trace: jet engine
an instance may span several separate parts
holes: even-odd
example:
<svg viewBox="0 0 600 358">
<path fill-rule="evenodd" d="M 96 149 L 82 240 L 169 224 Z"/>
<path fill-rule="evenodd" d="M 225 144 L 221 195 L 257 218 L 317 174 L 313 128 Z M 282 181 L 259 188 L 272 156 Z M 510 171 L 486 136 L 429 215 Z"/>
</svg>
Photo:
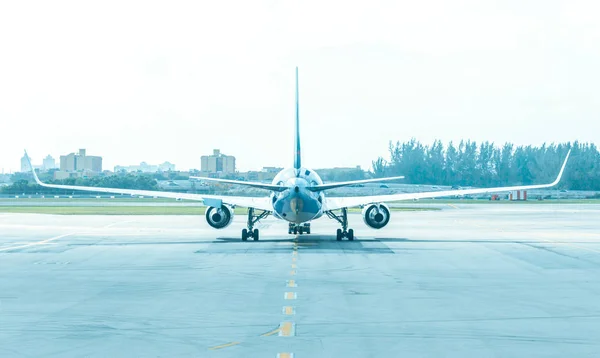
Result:
<svg viewBox="0 0 600 358">
<path fill-rule="evenodd" d="M 233 220 L 234 215 L 234 211 L 232 208 L 222 204 L 222 208 L 210 207 L 206 210 L 206 220 L 208 224 L 212 227 L 216 229 L 221 229 L 225 228 L 230 225 Z"/>
<path fill-rule="evenodd" d="M 375 229 L 380 229 L 386 226 L 390 219 L 390 211 L 388 206 L 382 203 L 378 204 L 371 204 L 363 208 L 362 213 L 364 223 L 368 226 Z"/>
</svg>

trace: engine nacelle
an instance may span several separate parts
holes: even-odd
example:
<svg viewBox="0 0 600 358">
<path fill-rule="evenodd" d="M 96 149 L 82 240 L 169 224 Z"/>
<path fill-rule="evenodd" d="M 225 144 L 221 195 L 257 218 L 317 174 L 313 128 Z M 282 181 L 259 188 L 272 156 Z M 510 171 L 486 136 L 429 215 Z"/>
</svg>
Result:
<svg viewBox="0 0 600 358">
<path fill-rule="evenodd" d="M 225 228 L 230 225 L 233 220 L 234 215 L 234 211 L 232 208 L 222 204 L 222 208 L 211 207 L 207 208 L 206 213 L 206 220 L 208 224 L 212 227 L 216 229 L 221 229 Z"/>
<path fill-rule="evenodd" d="M 368 226 L 375 229 L 380 229 L 386 226 L 390 219 L 390 212 L 389 207 L 385 204 L 382 203 L 378 204 L 372 204 L 364 207 L 362 211 L 362 215 L 364 223 Z"/>
</svg>

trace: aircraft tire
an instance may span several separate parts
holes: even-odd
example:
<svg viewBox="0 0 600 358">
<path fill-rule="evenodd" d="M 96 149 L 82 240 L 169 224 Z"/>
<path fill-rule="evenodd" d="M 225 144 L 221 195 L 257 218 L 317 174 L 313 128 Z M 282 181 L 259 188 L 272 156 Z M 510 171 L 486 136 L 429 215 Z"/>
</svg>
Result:
<svg viewBox="0 0 600 358">
<path fill-rule="evenodd" d="M 253 239 L 254 241 L 258 241 L 259 239 L 259 231 L 258 229 L 254 229 L 253 232 Z"/>
<path fill-rule="evenodd" d="M 336 239 L 337 241 L 341 241 L 342 239 L 342 230 L 338 228 L 336 234 Z"/>
<path fill-rule="evenodd" d="M 248 231 L 247 229 L 243 229 L 242 232 L 242 241 L 246 241 L 248 237 Z"/>
<path fill-rule="evenodd" d="M 347 236 L 348 240 L 352 241 L 353 239 L 354 241 L 354 233 L 353 229 L 349 229 L 346 236 Z"/>
</svg>

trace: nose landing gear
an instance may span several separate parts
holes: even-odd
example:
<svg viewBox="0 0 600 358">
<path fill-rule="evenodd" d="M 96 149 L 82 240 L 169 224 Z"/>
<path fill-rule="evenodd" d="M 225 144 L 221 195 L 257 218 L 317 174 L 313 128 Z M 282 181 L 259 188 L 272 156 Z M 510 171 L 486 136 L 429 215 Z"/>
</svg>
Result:
<svg viewBox="0 0 600 358">
<path fill-rule="evenodd" d="M 310 234 L 311 230 L 310 223 L 298 224 L 293 223 L 289 223 L 288 232 L 288 234 Z"/>
</svg>

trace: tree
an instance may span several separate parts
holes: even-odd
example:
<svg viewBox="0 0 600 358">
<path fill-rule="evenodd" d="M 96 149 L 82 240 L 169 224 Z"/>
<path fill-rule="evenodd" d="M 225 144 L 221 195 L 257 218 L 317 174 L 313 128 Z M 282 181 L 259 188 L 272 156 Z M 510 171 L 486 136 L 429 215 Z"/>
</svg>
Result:
<svg viewBox="0 0 600 358">
<path fill-rule="evenodd" d="M 475 186 L 479 187 L 492 186 L 505 186 L 521 184 L 548 183 L 553 181 L 565 158 L 567 151 L 571 149 L 571 158 L 567 166 L 559 187 L 574 190 L 600 190 L 600 153 L 594 144 L 574 142 L 538 146 L 515 146 L 511 143 L 506 143 L 499 147 L 489 142 L 482 142 L 478 147 L 476 142 L 462 139 L 457 147 L 450 141 L 445 150 L 442 142 L 436 139 L 431 146 L 424 145 L 413 138 L 406 142 L 389 143 L 389 162 L 382 157 L 372 162 L 374 176 L 379 177 L 405 174 L 407 183 Z"/>
</svg>

